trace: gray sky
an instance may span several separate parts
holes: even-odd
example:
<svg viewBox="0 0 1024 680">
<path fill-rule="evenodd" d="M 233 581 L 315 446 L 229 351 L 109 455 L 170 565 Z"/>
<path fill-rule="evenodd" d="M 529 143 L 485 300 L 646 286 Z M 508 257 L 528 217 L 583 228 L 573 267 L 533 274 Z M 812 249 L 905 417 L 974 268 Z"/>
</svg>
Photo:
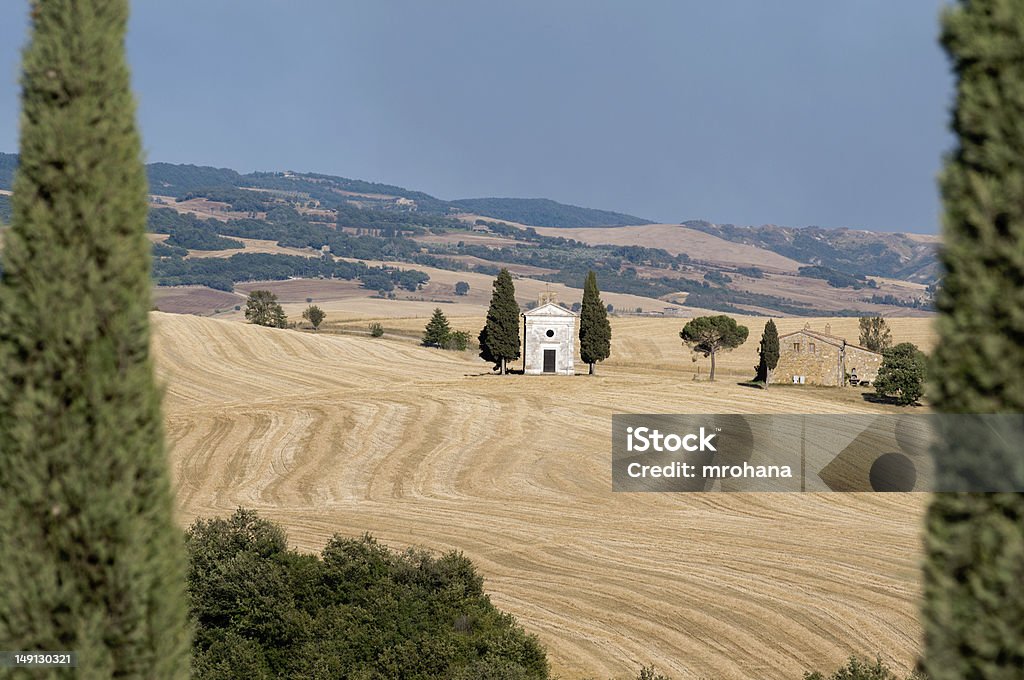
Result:
<svg viewBox="0 0 1024 680">
<path fill-rule="evenodd" d="M 819 0 L 627 1 L 573 0 L 340 2 L 336 0 L 142 0 L 135 2 L 128 44 L 148 159 L 254 170 L 312 171 L 397 184 L 448 199 L 489 196 L 542 197 L 672 222 L 694 218 L 742 224 L 820 225 L 925 232 L 937 230 L 939 206 L 935 181 L 943 152 L 953 144 L 946 127 L 953 86 L 946 59 L 937 44 L 939 0 L 824 2 Z M 3 0 L 0 27 L 0 151 L 17 150 L 18 50 L 27 36 L 27 0 Z"/>
</svg>

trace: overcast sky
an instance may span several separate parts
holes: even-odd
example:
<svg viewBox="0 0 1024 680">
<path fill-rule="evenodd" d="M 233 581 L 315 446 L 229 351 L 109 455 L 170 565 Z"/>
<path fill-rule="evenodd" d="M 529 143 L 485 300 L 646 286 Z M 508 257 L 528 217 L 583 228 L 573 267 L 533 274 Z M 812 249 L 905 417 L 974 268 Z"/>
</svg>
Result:
<svg viewBox="0 0 1024 680">
<path fill-rule="evenodd" d="M 489 196 L 541 197 L 671 222 L 697 218 L 741 224 L 821 225 L 900 231 L 936 231 L 939 205 L 935 182 L 942 155 L 953 143 L 946 127 L 953 85 L 945 55 L 937 45 L 939 0 L 824 2 L 819 0 L 627 1 L 572 0 L 340 2 L 336 0 L 142 0 L 135 2 L 128 47 L 148 160 L 259 170 L 312 171 L 397 184 L 448 199 Z M 27 37 L 27 0 L 0 0 L 0 151 L 17 150 L 18 50 Z"/>
</svg>

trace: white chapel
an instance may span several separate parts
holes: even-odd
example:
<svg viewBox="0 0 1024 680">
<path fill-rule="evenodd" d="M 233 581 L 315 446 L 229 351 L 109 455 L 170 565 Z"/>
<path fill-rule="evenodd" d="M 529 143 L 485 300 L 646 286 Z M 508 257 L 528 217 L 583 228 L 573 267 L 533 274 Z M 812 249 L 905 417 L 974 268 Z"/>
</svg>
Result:
<svg viewBox="0 0 1024 680">
<path fill-rule="evenodd" d="M 577 314 L 554 303 L 554 293 L 543 293 L 539 305 L 523 314 L 523 340 L 524 374 L 540 374 L 574 375 L 575 334 Z"/>
</svg>

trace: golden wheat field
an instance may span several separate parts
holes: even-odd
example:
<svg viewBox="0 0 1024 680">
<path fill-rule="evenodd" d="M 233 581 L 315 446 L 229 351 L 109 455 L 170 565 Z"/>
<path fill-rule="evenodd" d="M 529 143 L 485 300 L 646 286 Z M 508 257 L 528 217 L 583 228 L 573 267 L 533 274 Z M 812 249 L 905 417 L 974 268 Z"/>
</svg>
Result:
<svg viewBox="0 0 1024 680">
<path fill-rule="evenodd" d="M 165 411 L 181 523 L 247 506 L 285 525 L 295 547 L 317 551 L 330 535 L 371 533 L 391 545 L 463 551 L 474 560 L 496 605 L 512 613 L 545 644 L 555 673 L 561 678 L 634 676 L 640 664 L 653 664 L 677 678 L 799 678 L 806 669 L 832 669 L 852 653 L 880 657 L 905 670 L 912 666 L 921 644 L 917 619 L 920 524 L 927 497 L 915 494 L 614 494 L 610 477 L 610 416 L 614 413 L 834 413 L 879 411 L 852 391 L 786 388 L 763 391 L 739 387 L 734 377 L 748 377 L 763 319 L 750 319 L 751 341 L 721 361 L 726 377 L 714 383 L 693 380 L 696 368 L 676 336 L 684 320 L 613 318 L 613 356 L 595 377 L 495 376 L 473 355 L 423 348 L 408 340 L 259 328 L 232 321 L 154 313 L 154 346 L 159 372 L 166 386 Z M 931 345 L 929 319 L 893 319 L 894 339 Z M 831 320 L 832 331 L 856 339 L 856 319 Z M 386 325 L 422 328 L 425 319 L 384 319 Z M 482 319 L 461 317 L 452 324 L 477 331 Z M 779 332 L 800 328 L 805 320 L 782 319 Z"/>
</svg>

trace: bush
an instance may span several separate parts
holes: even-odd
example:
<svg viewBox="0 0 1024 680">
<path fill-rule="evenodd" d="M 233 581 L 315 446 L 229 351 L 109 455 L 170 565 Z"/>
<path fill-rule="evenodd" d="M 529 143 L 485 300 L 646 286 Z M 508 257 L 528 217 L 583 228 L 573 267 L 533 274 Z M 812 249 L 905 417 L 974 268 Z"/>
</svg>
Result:
<svg viewBox="0 0 1024 680">
<path fill-rule="evenodd" d="M 804 674 L 804 680 L 901 680 L 879 657 L 873 663 L 856 657 L 850 657 L 846 665 L 842 667 L 829 676 L 825 676 L 819 672 L 808 672 Z M 915 671 L 906 680 L 927 680 L 925 676 Z"/>
<path fill-rule="evenodd" d="M 495 609 L 482 589 L 483 581 L 468 558 L 453 552 L 437 557 L 420 550 L 392 551 L 367 535 L 359 538 L 332 537 L 319 556 L 289 551 L 284 530 L 250 511 L 239 510 L 229 519 L 199 520 L 187 531 L 191 612 L 195 627 L 192 676 L 200 680 L 241 677 L 266 678 L 346 677 L 429 678 L 548 678 L 548 663 L 537 638 L 526 634 L 511 616 Z"/>
<path fill-rule="evenodd" d="M 927 357 L 913 343 L 901 343 L 883 352 L 883 360 L 875 382 L 875 388 L 878 395 L 893 397 L 899 405 L 910 405 L 916 403 L 923 395 L 923 387 L 926 376 Z"/>
<path fill-rule="evenodd" d="M 458 351 L 465 351 L 468 347 L 470 337 L 468 332 L 463 331 L 454 331 L 449 334 L 447 339 L 443 346 L 444 349 Z"/>
<path fill-rule="evenodd" d="M 381 323 L 377 322 L 369 323 L 369 332 L 371 337 L 378 338 L 384 336 L 384 329 Z"/>
</svg>

